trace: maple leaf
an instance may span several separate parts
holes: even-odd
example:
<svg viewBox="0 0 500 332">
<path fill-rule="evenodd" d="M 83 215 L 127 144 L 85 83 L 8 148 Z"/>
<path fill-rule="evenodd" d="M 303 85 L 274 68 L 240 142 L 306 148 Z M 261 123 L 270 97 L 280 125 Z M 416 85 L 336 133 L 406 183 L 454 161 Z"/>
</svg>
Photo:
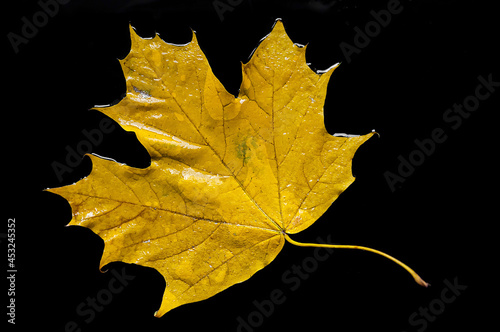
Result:
<svg viewBox="0 0 500 332">
<path fill-rule="evenodd" d="M 261 42 L 248 63 L 242 65 L 242 82 L 238 97 L 229 94 L 213 73 L 193 33 L 192 41 L 184 45 L 168 44 L 158 37 L 143 39 L 131 29 L 131 52 L 120 62 L 126 79 L 127 94 L 117 105 L 95 108 L 119 123 L 126 130 L 134 132 L 151 157 L 151 165 L 143 170 L 91 155 L 93 168 L 89 176 L 72 185 L 47 190 L 67 198 L 72 208 L 73 217 L 69 224 L 87 227 L 100 236 L 105 244 L 100 268 L 111 262 L 120 261 L 154 268 L 165 278 L 166 286 L 161 306 L 155 315 L 159 317 L 175 307 L 208 298 L 236 283 L 244 281 L 275 259 L 286 241 L 303 246 L 328 246 L 294 242 L 288 235 L 304 230 L 317 220 L 340 194 L 354 181 L 351 170 L 352 159 L 357 148 L 373 135 L 331 135 L 325 130 L 323 109 L 328 81 L 337 64 L 322 72 L 313 72 L 305 62 L 305 47 L 293 43 L 287 35 L 281 21 L 277 21 L 271 33 Z M 392 257 L 373 249 L 356 246 L 329 245 L 330 247 L 368 250 L 384 255 L 406 268 L 420 284 L 426 285 L 413 271 Z"/>
</svg>

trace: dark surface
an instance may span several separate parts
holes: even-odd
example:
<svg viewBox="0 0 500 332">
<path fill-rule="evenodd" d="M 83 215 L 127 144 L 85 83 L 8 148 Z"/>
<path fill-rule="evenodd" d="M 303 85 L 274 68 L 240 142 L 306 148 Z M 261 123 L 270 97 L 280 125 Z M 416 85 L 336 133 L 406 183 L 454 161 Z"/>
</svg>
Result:
<svg viewBox="0 0 500 332">
<path fill-rule="evenodd" d="M 300 330 L 304 326 L 309 331 L 452 331 L 462 328 L 480 330 L 489 324 L 494 311 L 493 279 L 496 208 L 497 149 L 494 137 L 500 92 L 491 93 L 468 118 L 446 122 L 443 118 L 449 108 L 475 93 L 479 76 L 499 81 L 498 21 L 493 8 L 465 1 L 401 1 L 400 13 L 392 15 L 390 23 L 374 32 L 369 43 L 347 57 L 339 45 L 355 45 L 356 30 L 376 22 L 370 11 L 386 9 L 389 1 L 233 1 L 233 10 L 224 12 L 221 20 L 211 1 L 71 1 L 59 7 L 15 53 L 7 33 L 22 35 L 23 17 L 30 21 L 42 9 L 36 1 L 19 1 L 7 5 L 3 45 L 5 80 L 3 89 L 3 175 L 7 180 L 3 234 L 8 218 L 16 218 L 16 331 L 33 324 L 48 331 L 65 331 L 73 322 L 83 331 L 162 331 L 238 330 L 238 319 L 253 323 L 252 331 Z M 42 189 L 74 183 L 91 171 L 88 157 L 59 179 L 52 166 L 54 162 L 64 163 L 69 148 L 75 149 L 84 138 L 82 131 L 97 128 L 104 116 L 89 109 L 95 105 L 115 103 L 124 94 L 125 84 L 118 60 L 126 56 L 130 47 L 129 22 L 143 38 L 159 33 L 166 42 L 188 43 L 192 28 L 217 77 L 231 93 L 237 94 L 241 78 L 240 61 L 245 61 L 279 16 L 293 42 L 308 44 L 307 59 L 313 69 L 325 69 L 337 62 L 343 62 L 331 78 L 325 109 L 327 131 L 363 134 L 374 129 L 381 134 L 360 147 L 352 163 L 356 181 L 313 226 L 293 238 L 302 242 L 318 242 L 318 236 L 336 243 L 365 245 L 390 253 L 415 269 L 433 287 L 421 289 L 402 268 L 383 258 L 366 252 L 336 250 L 324 261 L 315 260 L 314 249 L 294 247 L 288 243 L 273 263 L 242 284 L 236 285 L 208 300 L 179 307 L 160 319 L 152 317 L 160 302 L 165 283 L 156 271 L 138 266 L 112 262 L 104 274 L 97 269 L 104 243 L 88 229 L 65 226 L 71 218 L 71 209 L 65 200 Z M 150 158 L 132 134 L 117 128 L 91 151 L 135 167 L 147 167 Z M 436 130 L 447 137 L 423 161 L 392 189 L 386 179 L 387 171 L 397 175 L 400 161 L 418 157 L 416 140 L 427 141 Z M 115 273 L 126 274 L 131 280 L 104 305 L 91 309 L 88 298 L 104 297 L 117 278 Z M 268 302 L 272 294 L 282 294 L 269 317 L 256 313 L 258 304 Z M 468 286 L 457 295 L 447 290 L 447 282 Z M 1 238 L 2 257 L 7 255 L 6 239 Z M 303 266 L 311 272 L 300 275 L 294 266 Z"/>
</svg>

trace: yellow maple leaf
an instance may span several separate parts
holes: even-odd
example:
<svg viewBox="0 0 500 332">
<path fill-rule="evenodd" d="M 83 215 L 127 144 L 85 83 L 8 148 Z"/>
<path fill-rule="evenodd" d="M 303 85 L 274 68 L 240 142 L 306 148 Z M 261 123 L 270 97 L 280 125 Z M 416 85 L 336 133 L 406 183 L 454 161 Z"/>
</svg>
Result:
<svg viewBox="0 0 500 332">
<path fill-rule="evenodd" d="M 294 44 L 286 34 L 281 21 L 277 21 L 271 33 L 261 42 L 248 63 L 242 65 L 242 82 L 238 98 L 228 93 L 213 73 L 193 33 L 192 41 L 185 45 L 168 44 L 159 38 L 143 39 L 131 29 L 131 52 L 120 62 L 126 79 L 127 94 L 116 106 L 95 108 L 119 123 L 124 129 L 134 132 L 151 157 L 151 165 L 143 170 L 91 155 L 93 167 L 91 174 L 73 185 L 48 190 L 67 198 L 74 213 L 70 224 L 89 228 L 104 240 L 105 246 L 99 268 L 111 262 L 118 261 L 152 267 L 161 273 L 167 283 L 162 302 L 155 315 L 159 317 L 175 307 L 208 298 L 236 283 L 244 281 L 275 259 L 286 241 L 303 246 L 317 246 L 293 241 L 288 235 L 302 231 L 315 222 L 354 180 L 351 171 L 351 162 L 357 148 L 373 135 L 329 135 L 324 126 L 323 108 L 328 80 L 338 64 L 320 73 L 313 72 L 305 62 L 305 47 Z M 332 247 L 369 250 L 386 256 L 406 268 L 421 285 L 426 284 L 404 264 L 385 254 L 369 248 L 354 246 L 328 245 Z"/>
</svg>

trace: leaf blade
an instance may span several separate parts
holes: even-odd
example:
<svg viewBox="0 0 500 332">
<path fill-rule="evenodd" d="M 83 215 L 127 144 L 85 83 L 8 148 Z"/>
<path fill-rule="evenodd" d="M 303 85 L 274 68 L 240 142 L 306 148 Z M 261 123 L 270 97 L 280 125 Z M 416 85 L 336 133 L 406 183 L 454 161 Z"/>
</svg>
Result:
<svg viewBox="0 0 500 332">
<path fill-rule="evenodd" d="M 279 20 L 269 35 L 261 43 L 248 63 L 242 65 L 243 80 L 238 98 L 229 94 L 213 73 L 194 35 L 192 41 L 184 45 L 167 44 L 159 38 L 143 39 L 131 29 L 132 48 L 129 54 L 120 62 L 126 79 L 127 94 L 117 105 L 95 108 L 117 122 L 126 130 L 133 131 L 151 156 L 151 166 L 139 169 L 90 155 L 93 166 L 91 174 L 74 185 L 48 190 L 66 198 L 72 207 L 73 215 L 70 224 L 90 228 L 105 241 L 100 267 L 116 260 L 154 268 L 162 274 L 167 284 L 157 316 L 161 316 L 177 306 L 205 299 L 239 282 L 246 280 L 273 260 L 283 247 L 286 233 L 296 233 L 310 226 L 354 179 L 350 171 L 352 158 L 357 148 L 373 134 L 353 137 L 339 137 L 328 134 L 324 125 L 323 108 L 328 80 L 335 67 L 321 74 L 315 73 L 305 64 L 305 48 L 293 44 Z"/>
</svg>

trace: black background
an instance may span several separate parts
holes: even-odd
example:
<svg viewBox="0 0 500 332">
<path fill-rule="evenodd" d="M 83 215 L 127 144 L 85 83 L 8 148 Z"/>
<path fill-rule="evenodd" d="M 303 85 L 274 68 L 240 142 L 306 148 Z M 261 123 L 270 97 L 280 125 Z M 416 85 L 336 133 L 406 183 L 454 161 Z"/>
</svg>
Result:
<svg viewBox="0 0 500 332">
<path fill-rule="evenodd" d="M 354 45 L 355 27 L 362 29 L 373 19 L 369 11 L 386 9 L 388 1 L 273 1 L 245 0 L 219 18 L 212 1 L 125 1 L 73 0 L 63 6 L 15 53 L 6 35 L 11 32 L 21 35 L 24 16 L 30 21 L 41 8 L 37 1 L 18 1 L 4 5 L 2 114 L 3 126 L 2 176 L 6 179 L 3 233 L 8 218 L 16 218 L 16 329 L 31 326 L 49 331 L 64 331 L 68 321 L 73 321 L 84 331 L 197 331 L 201 330 L 236 331 L 239 317 L 245 320 L 256 308 L 253 302 L 268 300 L 272 291 L 278 289 L 287 297 L 254 331 L 298 330 L 304 326 L 313 331 L 451 331 L 466 327 L 478 330 L 487 326 L 494 313 L 496 261 L 495 243 L 497 150 L 494 146 L 500 92 L 494 93 L 454 131 L 442 118 L 446 110 L 474 93 L 480 75 L 500 82 L 498 39 L 499 28 L 493 7 L 470 1 L 447 1 L 401 0 L 403 11 L 348 60 L 339 47 L 342 42 Z M 281 276 L 311 258 L 314 250 L 286 245 L 274 262 L 245 282 L 204 301 L 179 307 L 159 319 L 152 316 L 159 306 L 165 284 L 156 270 L 114 262 L 107 267 L 135 278 L 91 319 L 76 312 L 77 307 L 106 288 L 115 275 L 97 270 L 104 243 L 88 229 L 65 226 L 71 218 L 71 208 L 65 200 L 42 189 L 71 184 L 88 175 L 92 167 L 88 157 L 59 181 L 51 164 L 65 162 L 68 147 L 75 149 L 84 138 L 81 130 L 97 128 L 104 116 L 89 109 L 96 105 L 115 103 L 124 95 L 125 84 L 118 60 L 125 57 L 130 49 L 129 22 L 142 37 L 152 37 L 156 31 L 169 43 L 187 43 L 193 28 L 214 72 L 230 92 L 237 95 L 241 78 L 240 60 L 245 62 L 260 40 L 270 31 L 276 18 L 282 18 L 289 37 L 295 42 L 308 45 L 307 60 L 313 69 L 325 69 L 337 62 L 343 62 L 330 81 L 325 109 L 327 131 L 363 134 L 375 129 L 381 135 L 371 139 L 358 150 L 352 164 L 356 180 L 315 224 L 293 238 L 301 242 L 317 242 L 318 235 L 337 243 L 366 245 L 390 253 L 415 269 L 432 287 L 420 288 L 402 268 L 383 258 L 369 253 L 337 250 L 323 262 L 292 292 Z M 119 128 L 110 133 L 91 152 L 137 167 L 147 167 L 150 158 L 134 136 Z M 397 173 L 400 155 L 406 158 L 417 148 L 413 140 L 430 138 L 432 130 L 442 127 L 448 138 L 392 192 L 383 174 L 388 171 Z M 440 300 L 445 278 L 451 282 L 469 286 L 432 321 L 414 326 L 408 320 L 412 314 Z M 6 262 L 7 242 L 2 237 L 2 252 Z"/>
</svg>

